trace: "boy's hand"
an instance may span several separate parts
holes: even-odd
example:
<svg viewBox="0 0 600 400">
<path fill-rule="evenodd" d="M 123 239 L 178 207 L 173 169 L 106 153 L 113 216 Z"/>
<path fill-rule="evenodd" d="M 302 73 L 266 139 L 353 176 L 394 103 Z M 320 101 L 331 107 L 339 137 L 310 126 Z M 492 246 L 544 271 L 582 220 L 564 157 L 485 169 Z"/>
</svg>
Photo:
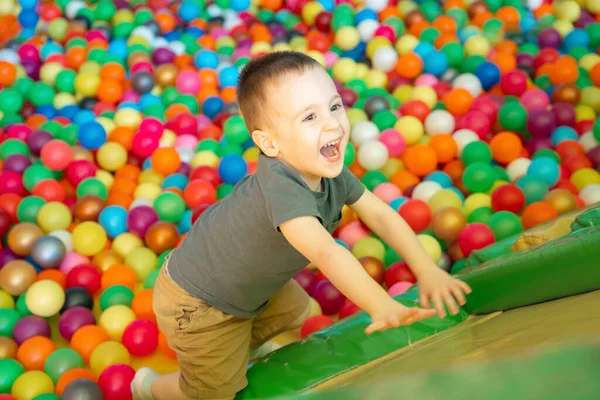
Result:
<svg viewBox="0 0 600 400">
<path fill-rule="evenodd" d="M 391 328 L 396 328 L 400 326 L 409 325 L 415 322 L 429 318 L 435 315 L 435 311 L 416 308 L 408 308 L 391 298 L 382 307 L 370 313 L 372 323 L 366 328 L 365 333 L 370 334 L 376 331 L 382 331 Z"/>
<path fill-rule="evenodd" d="M 418 282 L 421 306 L 427 309 L 431 308 L 430 303 L 431 301 L 440 318 L 445 318 L 444 303 L 447 307 L 452 315 L 455 315 L 460 311 L 457 305 L 462 306 L 466 303 L 465 294 L 469 294 L 472 290 L 469 285 L 462 281 L 451 277 L 448 273 L 436 266 L 418 277 Z"/>
</svg>

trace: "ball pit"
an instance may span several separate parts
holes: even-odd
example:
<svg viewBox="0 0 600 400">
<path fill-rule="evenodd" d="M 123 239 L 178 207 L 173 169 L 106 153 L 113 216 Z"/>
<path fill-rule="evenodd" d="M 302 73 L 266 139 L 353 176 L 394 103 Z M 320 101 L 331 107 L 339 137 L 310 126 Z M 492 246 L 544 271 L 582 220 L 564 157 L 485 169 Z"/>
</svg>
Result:
<svg viewBox="0 0 600 400">
<path fill-rule="evenodd" d="M 367 0 L 359 6 L 349 2 L 240 0 L 205 4 L 199 1 L 80 2 L 21 0 L 2 3 L 0 18 L 14 18 L 1 33 L 0 82 L 0 354 L 8 356 L 0 361 L 0 393 L 26 398 L 53 393 L 68 398 L 128 398 L 134 367 L 146 364 L 177 366 L 151 311 L 152 288 L 158 269 L 204 210 L 227 195 L 235 184 L 256 169 L 257 153 L 237 106 L 235 88 L 240 69 L 251 59 L 271 51 L 291 49 L 308 53 L 324 65 L 335 80 L 351 121 L 350 143 L 343 162 L 364 184 L 402 216 L 440 267 L 456 273 L 473 251 L 574 210 L 600 202 L 600 59 L 594 54 L 600 42 L 597 2 L 478 1 L 471 4 Z M 369 275 L 395 296 L 417 281 L 401 258 L 346 209 L 334 236 L 357 257 Z M 301 328 L 303 337 L 358 311 L 323 275 L 309 268 L 295 276 L 320 311 Z"/>
</svg>

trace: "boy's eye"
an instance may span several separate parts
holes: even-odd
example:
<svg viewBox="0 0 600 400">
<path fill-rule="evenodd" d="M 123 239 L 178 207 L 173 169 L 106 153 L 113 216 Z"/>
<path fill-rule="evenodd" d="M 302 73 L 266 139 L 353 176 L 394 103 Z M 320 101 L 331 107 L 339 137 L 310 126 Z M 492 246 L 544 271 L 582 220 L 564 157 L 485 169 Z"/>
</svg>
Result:
<svg viewBox="0 0 600 400">
<path fill-rule="evenodd" d="M 304 120 L 305 121 L 310 121 L 315 119 L 315 115 L 313 114 L 311 114 L 307 116 Z"/>
<path fill-rule="evenodd" d="M 332 105 L 331 111 L 336 111 L 342 107 L 341 104 L 337 104 L 333 106 Z"/>
</svg>

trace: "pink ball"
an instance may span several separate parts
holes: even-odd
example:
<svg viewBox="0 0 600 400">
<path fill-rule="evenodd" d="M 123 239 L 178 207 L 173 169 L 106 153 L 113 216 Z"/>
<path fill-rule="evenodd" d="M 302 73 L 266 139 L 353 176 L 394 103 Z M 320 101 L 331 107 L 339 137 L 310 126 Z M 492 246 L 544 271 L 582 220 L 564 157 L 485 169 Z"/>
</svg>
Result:
<svg viewBox="0 0 600 400">
<path fill-rule="evenodd" d="M 549 97 L 546 92 L 540 89 L 532 89 L 525 92 L 520 98 L 520 102 L 527 111 L 529 113 L 535 110 L 545 110 L 550 105 L 550 101 Z"/>
<path fill-rule="evenodd" d="M 56 171 L 60 171 L 65 169 L 71 163 L 73 155 L 72 148 L 65 142 L 61 140 L 51 140 L 44 145 L 41 150 L 40 156 L 43 164 L 50 169 Z"/>
<path fill-rule="evenodd" d="M 159 138 L 155 136 L 151 133 L 144 131 L 136 134 L 133 138 L 132 145 L 132 149 L 133 153 L 142 158 L 146 158 L 152 155 L 152 154 L 159 146 Z"/>
<path fill-rule="evenodd" d="M 494 122 L 496 120 L 499 108 L 496 102 L 494 102 L 491 98 L 487 97 L 478 97 L 473 103 L 471 107 L 470 111 L 478 111 L 484 113 L 488 118 L 490 122 Z"/>
<path fill-rule="evenodd" d="M 161 137 L 165 129 L 163 123 L 157 119 L 153 118 L 145 118 L 139 126 L 138 131 L 147 133 L 159 138 Z"/>
<path fill-rule="evenodd" d="M 176 88 L 182 93 L 189 94 L 193 94 L 197 93 L 200 89 L 201 85 L 201 81 L 199 76 L 196 72 L 192 71 L 184 71 L 179 73 L 176 82 Z"/>
<path fill-rule="evenodd" d="M 391 296 L 396 296 L 404 293 L 410 288 L 413 286 L 413 283 L 405 281 L 400 281 L 396 283 L 393 286 L 388 289 L 388 294 Z"/>
<path fill-rule="evenodd" d="M 127 89 L 129 90 L 125 90 L 122 96 L 121 102 L 131 102 L 138 103 L 141 96 L 132 89 Z"/>
<path fill-rule="evenodd" d="M 439 81 L 434 75 L 430 74 L 423 74 L 416 79 L 414 83 L 414 86 L 428 86 L 432 87 L 438 83 Z"/>
<path fill-rule="evenodd" d="M 32 130 L 29 126 L 22 124 L 14 124 L 5 129 L 5 134 L 7 138 L 19 139 L 23 141 L 27 141 L 27 139 L 32 132 Z"/>
<path fill-rule="evenodd" d="M 374 194 L 383 201 L 389 204 L 393 200 L 401 196 L 402 194 L 401 190 L 395 185 L 389 182 L 385 182 L 378 185 L 373 191 Z"/>
<path fill-rule="evenodd" d="M 213 29 L 212 28 L 210 34 L 213 38 L 218 39 L 222 37 L 227 37 L 228 35 L 227 29 L 226 31 L 225 29 L 218 27 L 217 27 Z"/>
<path fill-rule="evenodd" d="M 235 50 L 232 56 L 232 61 L 234 62 L 243 57 L 250 57 L 251 55 L 250 48 L 242 47 L 240 47 Z"/>
<path fill-rule="evenodd" d="M 522 70 L 516 69 L 506 73 L 501 79 L 500 85 L 502 92 L 506 95 L 517 96 L 521 96 L 527 89 L 527 76 Z"/>
<path fill-rule="evenodd" d="M 312 297 L 318 302 L 322 309 L 323 315 L 334 315 L 338 313 L 344 305 L 346 298 L 329 280 L 323 279 L 316 284 L 312 292 Z"/>
<path fill-rule="evenodd" d="M 195 137 L 189 134 L 183 134 L 185 135 L 178 136 L 175 142 L 174 147 L 177 148 L 187 148 L 194 151 L 198 143 L 198 139 Z"/>
<path fill-rule="evenodd" d="M 96 325 L 96 320 L 92 311 L 85 307 L 81 306 L 76 306 L 70 308 L 63 312 L 59 320 L 58 328 L 62 337 L 68 341 L 70 341 L 75 332 L 83 326 L 92 325 Z"/>
<path fill-rule="evenodd" d="M 354 221 L 349 223 L 340 229 L 339 233 L 338 238 L 339 239 L 351 248 L 352 248 L 357 241 L 363 238 L 370 236 L 370 234 L 368 230 L 364 228 L 360 221 Z"/>
<path fill-rule="evenodd" d="M 328 51 L 324 55 L 326 68 L 331 68 L 335 64 L 338 59 L 339 61 L 339 55 L 336 53 Z"/>
<path fill-rule="evenodd" d="M 487 116 L 483 112 L 479 111 L 469 111 L 460 121 L 461 125 L 461 129 L 468 129 L 474 132 L 482 139 L 486 137 L 490 131 L 491 125 L 490 121 Z"/>
<path fill-rule="evenodd" d="M 471 223 L 464 228 L 461 232 L 458 239 L 460 249 L 466 258 L 474 251 L 481 249 L 495 242 L 494 234 L 491 228 L 484 224 L 480 223 Z"/>
<path fill-rule="evenodd" d="M 59 267 L 60 271 L 66 276 L 74 268 L 80 265 L 86 264 L 90 264 L 90 260 L 89 258 L 78 253 L 74 251 L 66 253 Z"/>
<path fill-rule="evenodd" d="M 101 390 L 105 400 L 132 400 L 132 394 L 130 386 L 135 375 L 135 371 L 131 366 L 124 364 L 113 364 L 105 369 L 99 376 L 97 383 Z"/>
<path fill-rule="evenodd" d="M 199 129 L 205 128 L 206 127 L 212 125 L 212 121 L 207 117 L 204 115 L 196 115 L 197 127 Z"/>
<path fill-rule="evenodd" d="M 380 133 L 379 140 L 387 147 L 389 156 L 392 157 L 396 157 L 400 156 L 406 147 L 406 141 L 403 135 L 394 129 L 389 128 Z"/>
<path fill-rule="evenodd" d="M 380 25 L 376 30 L 374 34 L 374 36 L 381 36 L 386 38 L 393 42 L 396 40 L 396 35 L 394 30 L 389 26 L 384 25 Z"/>
<path fill-rule="evenodd" d="M 132 355 L 138 357 L 146 356 L 153 353 L 156 349 L 158 345 L 158 338 L 159 332 L 157 326 L 150 321 L 141 319 L 132 322 L 124 331 L 122 339 L 123 344 Z"/>
</svg>

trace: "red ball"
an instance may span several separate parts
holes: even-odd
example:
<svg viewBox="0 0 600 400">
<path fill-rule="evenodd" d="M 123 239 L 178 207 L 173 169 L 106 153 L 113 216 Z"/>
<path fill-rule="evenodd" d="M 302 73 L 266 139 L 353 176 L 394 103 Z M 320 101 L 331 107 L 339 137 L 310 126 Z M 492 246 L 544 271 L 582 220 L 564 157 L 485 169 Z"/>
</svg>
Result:
<svg viewBox="0 0 600 400">
<path fill-rule="evenodd" d="M 484 139 L 491 131 L 491 123 L 489 119 L 486 114 L 480 111 L 469 111 L 461 120 L 460 129 L 467 129 L 471 130 L 477 134 L 480 139 Z"/>
<path fill-rule="evenodd" d="M 423 201 L 418 199 L 409 199 L 403 203 L 398 211 L 400 215 L 415 232 L 419 232 L 425 230 L 430 224 L 432 217 L 429 205 Z"/>
<path fill-rule="evenodd" d="M 132 322 L 125 330 L 122 339 L 123 344 L 127 349 L 131 355 L 138 357 L 146 356 L 154 352 L 158 345 L 158 338 L 159 332 L 157 326 L 150 321 L 142 319 Z"/>
<path fill-rule="evenodd" d="M 300 332 L 301 338 L 303 338 L 313 333 L 321 330 L 335 322 L 333 319 L 324 315 L 316 315 L 318 316 L 313 316 L 307 319 L 303 325 Z"/>
<path fill-rule="evenodd" d="M 465 257 L 468 257 L 473 251 L 481 249 L 495 242 L 494 234 L 491 228 L 484 224 L 480 223 L 473 223 L 466 226 L 461 232 L 458 239 L 459 246 Z"/>
<path fill-rule="evenodd" d="M 65 172 L 67 180 L 75 187 L 82 181 L 87 178 L 94 177 L 96 176 L 96 166 L 89 161 L 85 160 L 78 160 L 69 164 Z"/>
<path fill-rule="evenodd" d="M 96 267 L 88 265 L 81 265 L 74 268 L 67 274 L 66 281 L 66 287 L 68 288 L 78 286 L 83 288 L 89 292 L 92 296 L 97 293 L 101 286 L 101 274 Z"/>
<path fill-rule="evenodd" d="M 20 173 L 13 171 L 8 170 L 0 172 L 0 193 L 13 193 L 22 196 L 26 195 L 27 191 L 23 184 L 22 177 Z"/>
<path fill-rule="evenodd" d="M 191 171 L 189 178 L 191 182 L 192 181 L 198 179 L 204 180 L 210 183 L 213 187 L 218 187 L 222 182 L 217 168 L 215 168 L 208 166 L 200 166 Z"/>
<path fill-rule="evenodd" d="M 339 316 L 340 320 L 348 317 L 355 314 L 361 310 L 358 306 L 351 302 L 346 302 L 340 311 Z"/>
<path fill-rule="evenodd" d="M 211 204 L 207 204 L 205 203 L 197 206 L 194 210 L 192 216 L 192 224 L 194 224 L 199 217 L 203 214 L 205 210 L 211 206 Z"/>
<path fill-rule="evenodd" d="M 405 262 L 395 262 L 386 270 L 385 279 L 385 283 L 388 288 L 391 288 L 395 283 L 403 281 L 413 283 L 413 284 L 417 282 L 416 278 L 409 267 Z"/>
<path fill-rule="evenodd" d="M 53 201 L 58 202 L 62 202 L 66 199 L 66 194 L 64 186 L 59 182 L 55 180 L 51 179 L 45 179 L 38 182 L 34 187 L 32 191 L 33 195 L 40 197 L 49 202 Z"/>
<path fill-rule="evenodd" d="M 9 231 L 13 221 L 12 220 L 11 216 L 5 211 L 1 209 L 0 210 L 0 237 L 4 237 L 8 232 Z"/>
<path fill-rule="evenodd" d="M 526 200 L 525 196 L 522 190 L 515 185 L 510 184 L 506 184 L 497 188 L 492 195 L 492 208 L 494 212 L 503 211 L 509 211 L 515 214 L 519 215 L 525 206 Z"/>
<path fill-rule="evenodd" d="M 131 366 L 123 364 L 115 364 L 106 368 L 99 376 L 97 383 L 101 390 L 105 400 L 132 400 L 132 394 L 130 386 L 135 375 L 135 371 Z"/>
<path fill-rule="evenodd" d="M 323 11 L 319 13 L 315 19 L 315 25 L 318 30 L 322 32 L 329 32 L 331 28 L 331 22 L 333 18 L 333 14 L 327 11 Z"/>
<path fill-rule="evenodd" d="M 168 126 L 172 131 L 178 135 L 191 134 L 189 135 L 197 136 L 198 132 L 198 124 L 196 119 L 193 115 L 185 113 L 179 114 L 169 122 Z"/>
<path fill-rule="evenodd" d="M 316 275 L 309 269 L 305 268 L 296 274 L 294 278 L 307 293 L 311 294 L 314 288 L 319 280 Z"/>
<path fill-rule="evenodd" d="M 202 204 L 212 204 L 216 202 L 217 195 L 215 187 L 208 182 L 204 180 L 200 179 L 196 179 L 189 182 L 189 183 L 184 190 L 183 197 L 185 201 L 189 208 L 195 208 Z"/>
<path fill-rule="evenodd" d="M 346 298 L 329 280 L 325 279 L 317 283 L 312 291 L 311 295 L 320 305 L 324 315 L 335 315 L 340 311 L 345 302 Z"/>
<path fill-rule="evenodd" d="M 423 101 L 419 100 L 412 100 L 405 103 L 401 106 L 399 111 L 401 112 L 403 116 L 413 116 L 418 119 L 423 123 L 430 112 L 430 108 Z"/>
</svg>

